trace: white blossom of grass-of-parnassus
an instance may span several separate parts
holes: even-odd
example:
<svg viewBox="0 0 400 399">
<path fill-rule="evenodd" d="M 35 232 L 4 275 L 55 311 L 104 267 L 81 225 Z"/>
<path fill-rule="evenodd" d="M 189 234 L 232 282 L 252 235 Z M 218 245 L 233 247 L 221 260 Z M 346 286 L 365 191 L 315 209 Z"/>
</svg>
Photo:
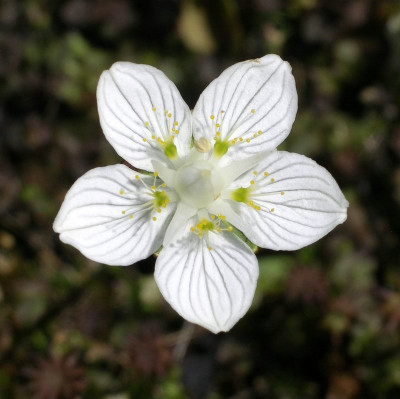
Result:
<svg viewBox="0 0 400 399">
<path fill-rule="evenodd" d="M 67 194 L 54 223 L 54 230 L 59 233 L 62 241 L 74 246 L 90 259 L 109 265 L 131 265 L 161 249 L 155 265 L 155 278 L 162 295 L 181 316 L 214 332 L 227 331 L 247 312 L 253 299 L 258 277 L 258 261 L 242 235 L 259 247 L 275 250 L 295 250 L 315 242 L 346 219 L 348 203 L 334 179 L 328 171 L 303 155 L 275 150 L 288 135 L 297 113 L 297 93 L 290 65 L 275 55 L 268 55 L 261 58 L 238 63 L 227 69 L 206 88 L 191 112 L 173 83 L 160 71 L 154 67 L 119 61 L 102 74 L 97 89 L 98 108 L 103 132 L 118 154 L 140 172 L 121 164 L 92 169 L 76 181 Z"/>
</svg>

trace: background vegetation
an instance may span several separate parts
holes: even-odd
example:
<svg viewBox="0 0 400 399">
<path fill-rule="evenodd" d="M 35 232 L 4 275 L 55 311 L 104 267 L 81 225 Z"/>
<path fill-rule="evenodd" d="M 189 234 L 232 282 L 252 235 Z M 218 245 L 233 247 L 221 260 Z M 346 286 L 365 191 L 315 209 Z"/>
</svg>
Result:
<svg viewBox="0 0 400 399">
<path fill-rule="evenodd" d="M 400 222 L 400 5 L 398 0 L 1 0 L 0 5 L 0 269 L 0 398 L 66 398 L 145 399 L 218 398 L 321 399 L 395 399 L 400 397 L 400 267 L 399 244 Z M 296 79 L 300 102 L 297 120 L 283 148 L 312 157 L 332 172 L 350 201 L 348 221 L 314 245 L 292 253 L 259 251 L 260 279 L 252 308 L 230 333 L 216 335 L 183 322 L 161 297 L 153 281 L 154 257 L 130 267 L 107 267 L 87 260 L 72 247 L 61 244 L 51 225 L 67 190 L 76 179 L 91 168 L 122 162 L 103 136 L 98 120 L 95 91 L 100 73 L 118 59 L 149 64 L 161 69 L 175 82 L 191 108 L 206 85 L 226 67 L 239 61 L 275 52 L 291 63 Z"/>
</svg>

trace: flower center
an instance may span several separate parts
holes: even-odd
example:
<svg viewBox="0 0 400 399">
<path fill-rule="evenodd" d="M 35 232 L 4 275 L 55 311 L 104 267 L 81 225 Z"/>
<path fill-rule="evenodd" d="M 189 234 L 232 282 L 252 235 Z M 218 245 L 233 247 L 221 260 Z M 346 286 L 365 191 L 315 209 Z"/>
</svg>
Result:
<svg viewBox="0 0 400 399">
<path fill-rule="evenodd" d="M 224 180 L 220 174 L 211 163 L 205 160 L 198 160 L 184 165 L 177 170 L 175 177 L 174 185 L 177 192 L 181 199 L 190 205 L 199 208 L 203 208 L 213 201 L 217 199 L 224 185 Z"/>
</svg>

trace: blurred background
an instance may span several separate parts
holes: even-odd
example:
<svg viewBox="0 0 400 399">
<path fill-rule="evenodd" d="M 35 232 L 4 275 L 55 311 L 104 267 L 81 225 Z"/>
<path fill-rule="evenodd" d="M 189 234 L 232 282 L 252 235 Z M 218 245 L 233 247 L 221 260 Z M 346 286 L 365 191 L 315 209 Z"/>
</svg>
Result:
<svg viewBox="0 0 400 399">
<path fill-rule="evenodd" d="M 400 2 L 396 0 L 0 0 L 0 398 L 209 399 L 354 399 L 398 399 L 400 395 L 400 56 Z M 165 302 L 157 290 L 153 277 L 155 257 L 129 267 L 109 267 L 86 260 L 78 251 L 60 242 L 51 225 L 67 190 L 78 177 L 93 167 L 122 162 L 103 136 L 98 119 L 95 92 L 100 73 L 118 59 L 160 67 L 174 82 L 191 108 L 207 84 L 233 63 L 275 52 L 291 63 L 299 94 L 299 112 L 291 134 L 280 148 L 310 156 L 333 173 L 350 203 L 348 221 L 317 243 L 293 253 L 259 250 L 260 276 L 254 302 L 248 314 L 229 333 L 216 335 L 184 322 Z"/>
</svg>

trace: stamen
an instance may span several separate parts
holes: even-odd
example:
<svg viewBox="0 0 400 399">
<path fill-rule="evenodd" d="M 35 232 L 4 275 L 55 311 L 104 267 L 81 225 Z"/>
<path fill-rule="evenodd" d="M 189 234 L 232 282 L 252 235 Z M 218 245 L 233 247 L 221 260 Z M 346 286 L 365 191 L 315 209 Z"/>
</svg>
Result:
<svg viewBox="0 0 400 399">
<path fill-rule="evenodd" d="M 140 181 L 146 189 L 146 194 L 153 198 L 146 202 L 130 206 L 129 208 L 122 211 L 122 215 L 125 215 L 132 219 L 135 213 L 139 212 L 148 211 L 157 212 L 159 215 L 162 211 L 162 208 L 166 208 L 166 207 L 170 201 L 170 199 L 168 195 L 165 191 L 160 189 L 166 187 L 165 183 L 159 180 L 159 174 L 156 170 L 153 174 L 154 178 L 151 186 L 144 181 L 139 174 L 135 175 L 135 179 Z M 120 188 L 120 194 L 123 195 L 128 199 L 130 194 L 133 194 L 133 200 L 136 196 L 136 192 L 128 192 Z M 153 215 L 152 220 L 155 221 L 158 219 Z"/>
</svg>

